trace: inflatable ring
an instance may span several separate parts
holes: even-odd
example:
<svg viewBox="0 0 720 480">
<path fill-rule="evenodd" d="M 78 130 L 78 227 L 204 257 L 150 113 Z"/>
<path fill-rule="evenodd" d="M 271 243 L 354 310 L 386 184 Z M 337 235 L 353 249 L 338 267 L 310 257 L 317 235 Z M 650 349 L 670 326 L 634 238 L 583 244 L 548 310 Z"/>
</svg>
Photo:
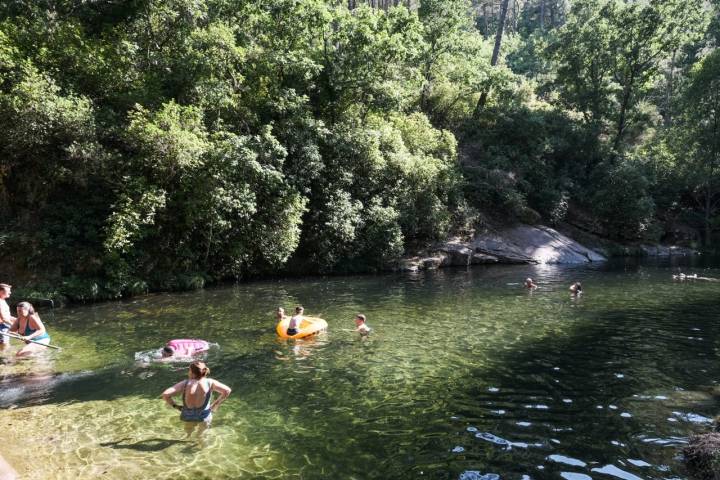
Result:
<svg viewBox="0 0 720 480">
<path fill-rule="evenodd" d="M 277 324 L 276 329 L 278 336 L 285 339 L 298 339 L 319 333 L 327 329 L 328 325 L 326 321 L 321 318 L 304 316 L 298 329 L 298 333 L 291 336 L 287 335 L 287 330 L 291 317 L 287 316 Z"/>
</svg>

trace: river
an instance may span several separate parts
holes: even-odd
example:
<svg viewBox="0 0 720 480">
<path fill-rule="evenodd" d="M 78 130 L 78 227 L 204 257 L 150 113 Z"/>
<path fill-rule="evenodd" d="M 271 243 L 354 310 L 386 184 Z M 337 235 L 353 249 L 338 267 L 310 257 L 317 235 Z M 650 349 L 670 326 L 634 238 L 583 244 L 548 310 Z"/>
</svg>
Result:
<svg viewBox="0 0 720 480">
<path fill-rule="evenodd" d="M 40 311 L 54 342 L 64 348 L 30 360 L 14 361 L 14 348 L 0 353 L 0 406 L 4 419 L 0 432 L 0 452 L 25 479 L 257 478 L 300 479 L 497 479 L 651 479 L 686 478 L 677 453 L 692 432 L 708 431 L 712 417 L 718 412 L 720 283 L 671 281 L 679 266 L 664 262 L 622 261 L 590 266 L 554 266 L 480 267 L 394 275 L 273 280 L 178 294 L 159 294 L 118 302 Z M 219 344 L 206 356 L 212 375 L 234 389 L 202 440 L 186 439 L 177 415 L 158 398 L 163 389 L 186 377 L 187 364 L 136 362 L 136 354 L 157 348 L 170 339 L 197 336 Z M 307 315 L 324 317 L 330 325 L 327 333 L 306 341 L 281 341 L 275 336 L 273 313 L 278 304 L 288 309 L 302 303 Z M 373 331 L 366 341 L 352 332 L 354 314 L 364 312 Z M 697 258 L 682 270 L 720 278 L 720 271 Z M 572 299 L 567 288 L 575 279 L 583 282 L 585 295 Z M 541 287 L 530 294 L 521 285 L 531 275 Z"/>
</svg>

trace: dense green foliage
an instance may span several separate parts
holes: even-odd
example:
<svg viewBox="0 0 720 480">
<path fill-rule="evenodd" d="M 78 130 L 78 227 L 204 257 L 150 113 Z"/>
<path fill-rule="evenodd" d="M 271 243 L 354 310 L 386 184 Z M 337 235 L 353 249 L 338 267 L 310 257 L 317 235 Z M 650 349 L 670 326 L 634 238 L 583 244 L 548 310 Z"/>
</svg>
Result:
<svg viewBox="0 0 720 480">
<path fill-rule="evenodd" d="M 549 0 L 514 1 L 495 67 L 490 63 L 498 16 L 482 2 L 465 0 L 424 0 L 376 10 L 364 4 L 311 0 L 135 0 L 126 2 L 66 0 L 14 0 L 0 5 L 0 210 L 4 223 L 0 245 L 5 264 L 74 298 L 110 298 L 144 290 L 194 288 L 208 281 L 277 272 L 367 271 L 383 268 L 405 253 L 452 234 L 466 234 L 483 222 L 514 218 L 525 221 L 574 222 L 608 237 L 633 241 L 656 240 L 669 231 L 702 232 L 708 245 L 719 223 L 715 206 L 720 195 L 720 74 L 718 5 L 696 0 L 576 0 L 563 7 Z"/>
</svg>

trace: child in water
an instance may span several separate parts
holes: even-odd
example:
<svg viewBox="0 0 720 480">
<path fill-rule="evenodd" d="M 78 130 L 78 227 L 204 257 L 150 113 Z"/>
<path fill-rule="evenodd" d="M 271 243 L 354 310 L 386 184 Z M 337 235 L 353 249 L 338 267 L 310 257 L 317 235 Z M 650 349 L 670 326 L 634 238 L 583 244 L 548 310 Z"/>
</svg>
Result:
<svg viewBox="0 0 720 480">
<path fill-rule="evenodd" d="M 366 323 L 366 318 L 364 314 L 359 314 L 355 316 L 356 331 L 360 333 L 361 337 L 365 337 L 369 335 L 371 329 Z"/>
<path fill-rule="evenodd" d="M 529 290 L 533 290 L 539 287 L 535 284 L 532 278 L 528 277 L 525 282 L 525 288 L 527 288 Z"/>
<path fill-rule="evenodd" d="M 175 339 L 168 342 L 162 350 L 162 359 L 169 359 L 170 357 L 179 358 L 190 358 L 197 354 L 205 352 L 209 349 L 209 344 L 207 341 L 198 339 Z"/>
<path fill-rule="evenodd" d="M 288 325 L 287 334 L 289 336 L 295 335 L 299 332 L 299 328 L 302 322 L 304 309 L 302 306 L 297 306 L 295 309 L 295 314 L 291 318 Z"/>
<path fill-rule="evenodd" d="M 570 288 L 571 293 L 576 296 L 582 294 L 582 286 L 580 282 L 575 282 Z"/>
</svg>

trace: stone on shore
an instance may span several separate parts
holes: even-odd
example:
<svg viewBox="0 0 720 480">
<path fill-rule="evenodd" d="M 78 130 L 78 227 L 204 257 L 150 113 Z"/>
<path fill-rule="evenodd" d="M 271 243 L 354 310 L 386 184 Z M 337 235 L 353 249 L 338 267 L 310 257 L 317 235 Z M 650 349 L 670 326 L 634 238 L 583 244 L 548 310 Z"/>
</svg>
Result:
<svg viewBox="0 0 720 480">
<path fill-rule="evenodd" d="M 686 466 L 692 477 L 699 480 L 716 480 L 720 479 L 720 433 L 713 432 L 704 434 L 695 435 L 690 438 L 687 446 L 683 448 L 683 453 Z"/>
</svg>

